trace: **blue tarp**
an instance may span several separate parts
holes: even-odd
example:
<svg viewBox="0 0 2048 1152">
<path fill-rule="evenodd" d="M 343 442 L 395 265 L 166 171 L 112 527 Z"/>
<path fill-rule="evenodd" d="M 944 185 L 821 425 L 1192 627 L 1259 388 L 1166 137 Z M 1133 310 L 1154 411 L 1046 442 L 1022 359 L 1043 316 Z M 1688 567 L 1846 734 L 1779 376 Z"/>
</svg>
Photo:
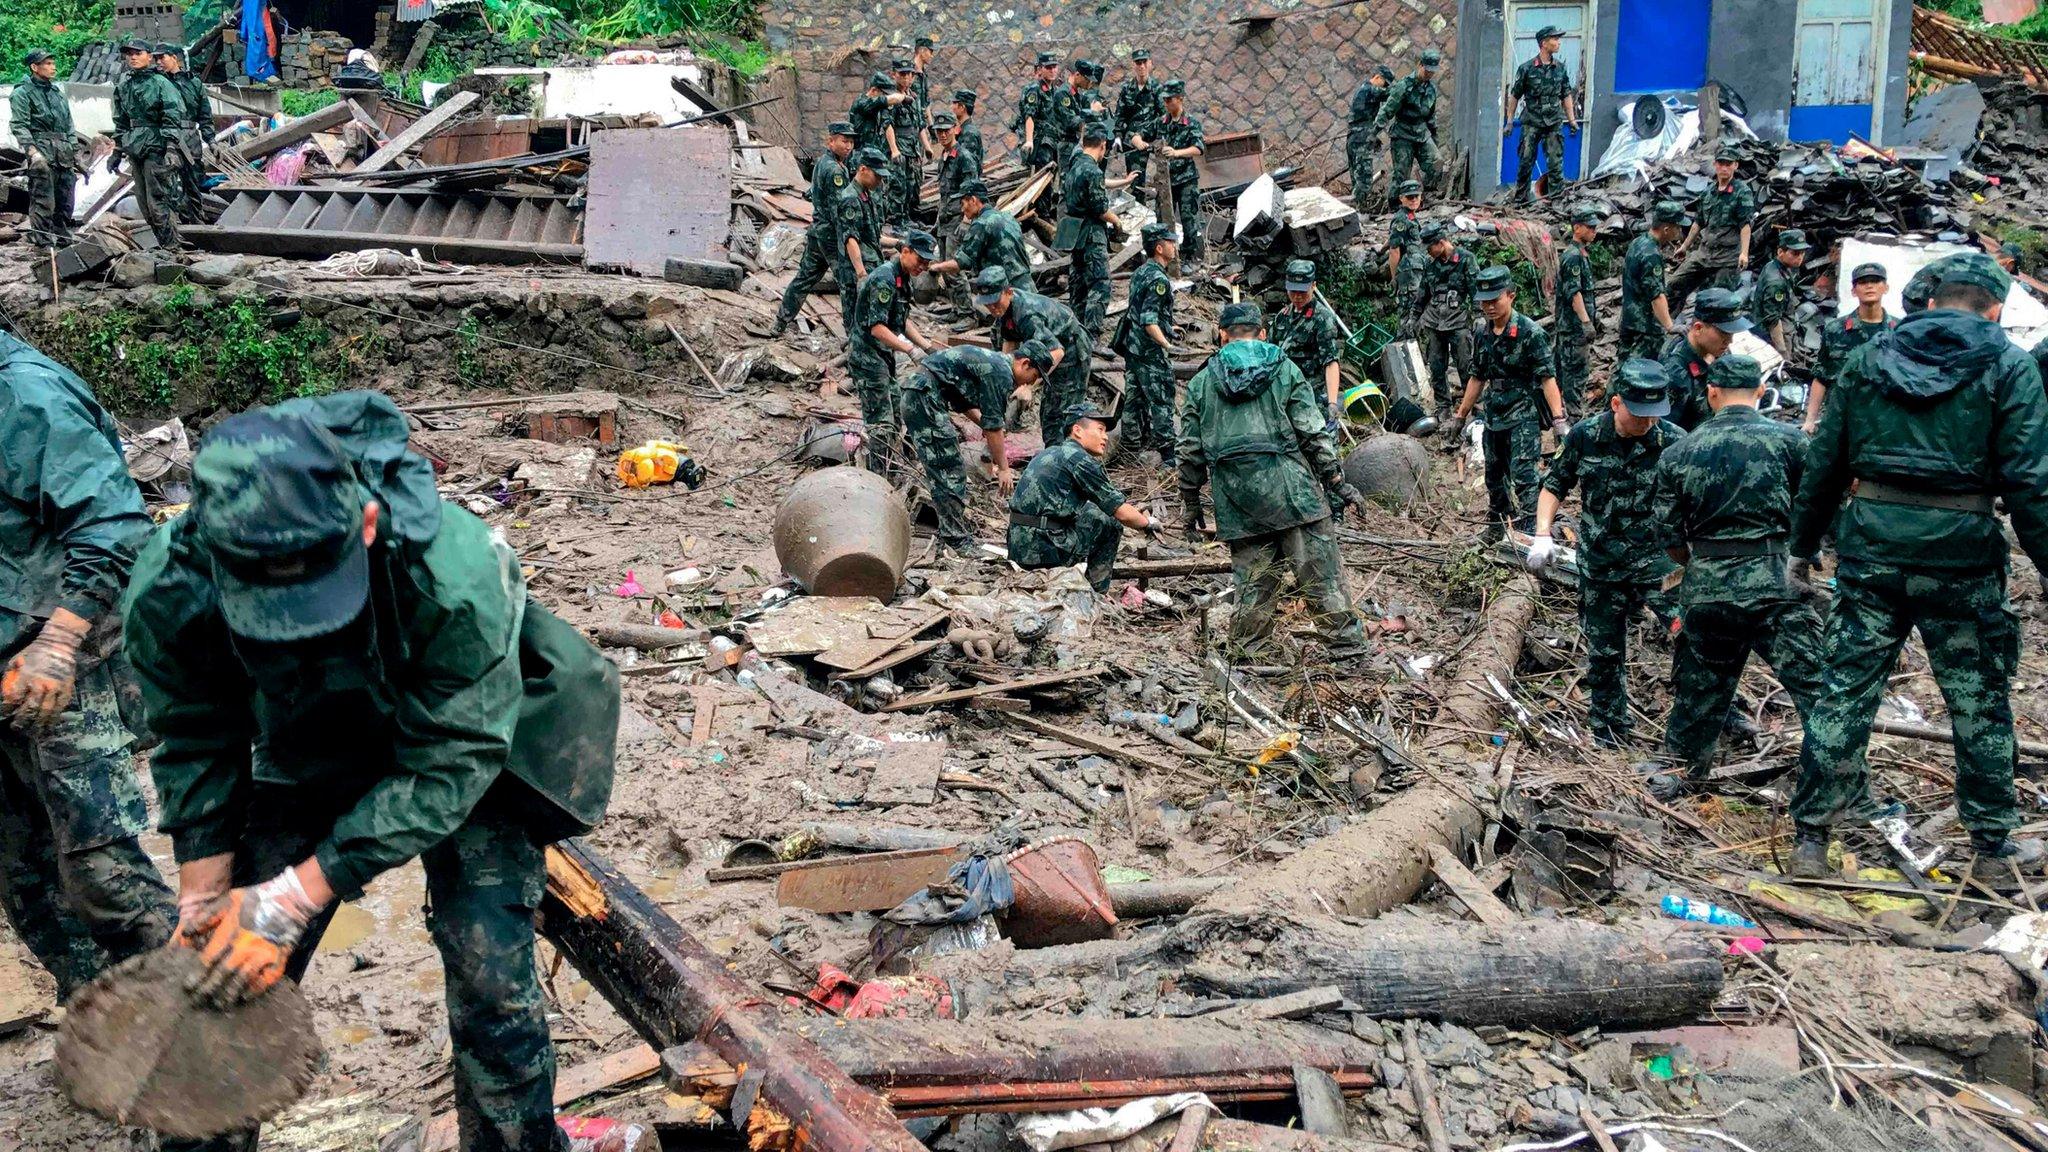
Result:
<svg viewBox="0 0 2048 1152">
<path fill-rule="evenodd" d="M 260 82 L 277 78 L 273 47 L 270 40 L 266 0 L 242 0 L 242 10 L 240 32 L 245 45 L 244 69 L 252 81 Z"/>
</svg>

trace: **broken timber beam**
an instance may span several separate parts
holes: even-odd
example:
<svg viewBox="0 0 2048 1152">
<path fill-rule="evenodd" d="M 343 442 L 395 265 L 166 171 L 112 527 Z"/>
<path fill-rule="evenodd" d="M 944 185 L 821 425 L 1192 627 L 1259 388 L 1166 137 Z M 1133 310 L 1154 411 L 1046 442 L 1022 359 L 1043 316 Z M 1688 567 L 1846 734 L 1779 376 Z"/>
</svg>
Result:
<svg viewBox="0 0 2048 1152">
<path fill-rule="evenodd" d="M 1120 579 L 1139 579 L 1228 574 L 1232 571 L 1230 557 L 1199 557 L 1151 561 L 1143 560 L 1132 560 L 1115 563 L 1111 576 Z"/>
<path fill-rule="evenodd" d="M 252 162 L 290 145 L 304 140 L 319 132 L 324 132 L 352 119 L 356 111 L 353 101 L 344 99 L 335 104 L 324 107 L 243 142 L 234 148 L 235 155 L 244 160 Z"/>
<path fill-rule="evenodd" d="M 427 112 L 354 168 L 356 173 L 373 173 L 387 168 L 412 148 L 446 127 L 459 115 L 481 99 L 474 91 L 464 91 L 456 94 Z"/>
<path fill-rule="evenodd" d="M 905 1129 L 883 1099 L 852 1081 L 810 1041 L 784 1026 L 771 1002 L 730 975 L 724 961 L 709 951 L 602 858 L 574 839 L 547 849 L 547 891 L 542 910 L 542 931 L 647 1042 L 662 1049 L 695 1041 L 744 1071 L 732 1109 L 736 1129 L 749 1133 L 754 1146 L 830 1152 L 923 1152 L 923 1145 Z"/>
</svg>

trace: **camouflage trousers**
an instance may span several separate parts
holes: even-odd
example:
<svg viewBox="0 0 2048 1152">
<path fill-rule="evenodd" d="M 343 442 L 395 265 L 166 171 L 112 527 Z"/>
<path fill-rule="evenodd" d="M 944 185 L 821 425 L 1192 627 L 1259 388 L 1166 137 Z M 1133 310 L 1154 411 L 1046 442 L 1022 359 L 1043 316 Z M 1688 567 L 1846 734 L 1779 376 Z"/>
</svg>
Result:
<svg viewBox="0 0 2048 1152">
<path fill-rule="evenodd" d="M 49 730 L 30 737 L 0 723 L 0 902 L 17 935 L 56 981 L 61 997 L 68 997 L 110 965 L 165 944 L 176 919 L 170 888 L 136 840 L 148 823 L 147 805 L 132 759 L 135 739 L 124 719 L 124 693 L 128 716 L 139 717 L 131 671 L 118 654 L 79 673 L 74 700 Z"/>
<path fill-rule="evenodd" d="M 153 159 L 134 160 L 134 185 L 140 209 L 162 247 L 175 248 L 181 243 L 178 228 L 181 199 L 180 161 L 175 155 L 166 154 Z"/>
<path fill-rule="evenodd" d="M 1151 164 L 1151 153 L 1147 150 L 1138 150 L 1126 146 L 1122 152 L 1125 173 L 1135 175 L 1135 179 L 1129 187 L 1132 195 L 1142 204 L 1148 187 Z M 1158 128 L 1143 128 L 1142 133 L 1149 139 L 1157 134 Z"/>
<path fill-rule="evenodd" d="M 1174 408 L 1176 380 L 1169 354 L 1140 332 L 1130 338 L 1150 347 L 1125 356 L 1127 389 L 1124 404 L 1129 448 L 1157 450 L 1170 463 L 1176 456 L 1176 433 Z"/>
<path fill-rule="evenodd" d="M 891 162 L 889 175 L 890 193 L 888 200 L 889 220 L 899 231 L 909 226 L 920 201 L 922 185 L 922 167 L 913 152 L 906 151 L 897 159 Z"/>
<path fill-rule="evenodd" d="M 1181 235 L 1179 259 L 1186 264 L 1201 264 L 1206 244 L 1206 225 L 1201 206 L 1201 194 L 1198 182 L 1174 184 L 1172 189 Z"/>
<path fill-rule="evenodd" d="M 1733 236 L 1723 244 L 1718 244 L 1703 236 L 1698 247 L 1691 251 L 1672 273 L 1667 283 L 1667 300 L 1674 316 L 1681 310 L 1696 291 L 1704 287 L 1733 287 L 1739 279 L 1738 259 L 1740 242 Z"/>
<path fill-rule="evenodd" d="M 813 241 L 807 236 L 799 263 L 793 278 L 783 293 L 776 319 L 777 326 L 786 326 L 793 322 L 806 301 L 832 268 L 831 255 L 822 244 Z"/>
<path fill-rule="evenodd" d="M 904 461 L 901 450 L 903 423 L 902 415 L 903 401 L 892 359 L 871 349 L 869 339 L 850 340 L 847 365 L 858 397 L 867 443 L 867 468 L 893 483 L 899 478 Z"/>
<path fill-rule="evenodd" d="M 1744 666 L 1752 652 L 1762 657 L 1793 700 L 1802 717 L 1810 716 L 1820 693 L 1821 624 L 1815 608 L 1803 600 L 1770 600 L 1739 603 L 1702 603 L 1685 607 L 1680 642 L 1674 644 L 1672 680 L 1673 705 L 1667 723 L 1665 750 L 1669 758 L 1700 779 L 1711 769 Z"/>
<path fill-rule="evenodd" d="M 442 961 L 460 1145 L 464 1152 L 567 1152 L 567 1141 L 555 1124 L 553 1098 L 556 1065 L 536 963 L 534 920 L 546 879 L 542 848 L 531 840 L 517 808 L 526 792 L 508 783 L 492 787 L 461 827 L 423 855 L 428 928 Z M 235 848 L 235 885 L 257 883 L 306 858 L 317 846 L 346 807 L 309 799 L 300 788 L 257 783 L 252 791 L 241 843 Z M 257 1146 L 254 1130 L 203 1141 L 162 1141 L 163 1152 L 237 1152 Z M 302 982 L 333 909 L 316 918 L 287 962 L 286 975 Z"/>
<path fill-rule="evenodd" d="M 841 255 L 835 259 L 834 274 L 837 283 L 843 331 L 851 345 L 856 327 L 855 315 L 858 281 L 849 262 Z"/>
<path fill-rule="evenodd" d="M 1070 424 L 1065 414 L 1086 397 L 1093 355 L 1092 344 L 1085 339 L 1077 357 L 1064 357 L 1045 380 L 1039 399 L 1040 426 L 1044 447 L 1053 447 L 1065 438 Z"/>
<path fill-rule="evenodd" d="M 2006 572 L 1962 573 L 1906 569 L 1886 564 L 1844 560 L 1837 572 L 1837 594 L 1826 630 L 1826 660 L 1818 703 L 1806 716 L 1800 775 L 1791 804 L 1792 817 L 1804 828 L 1824 828 L 1840 822 L 1868 790 L 1864 756 L 1873 718 L 1900 650 L 1912 630 L 1919 629 L 1933 676 L 1944 698 L 1956 736 L 1955 797 L 1962 824 L 1973 832 L 2007 833 L 2020 823 L 2013 777 L 2016 757 L 2011 700 L 2012 677 L 2019 661 L 2020 629 L 2006 597 Z"/>
<path fill-rule="evenodd" d="M 959 449 L 959 436 L 937 385 L 921 370 L 903 388 L 901 394 L 904 421 L 909 441 L 926 474 L 931 501 L 938 520 L 940 540 L 949 543 L 971 543 L 974 537 L 966 515 L 968 491 L 965 467 Z"/>
<path fill-rule="evenodd" d="M 1363 655 L 1370 649 L 1349 597 L 1332 519 L 1326 518 L 1305 525 L 1228 542 L 1237 604 L 1230 623 L 1229 640 L 1234 655 L 1253 655 L 1271 639 L 1284 577 L 1291 572 L 1312 616 L 1318 633 L 1334 659 Z"/>
<path fill-rule="evenodd" d="M 74 210 L 76 174 L 67 163 L 42 170 L 30 169 L 27 175 L 29 214 L 27 238 L 31 244 L 40 247 L 54 247 L 68 244 L 73 234 L 71 222 Z"/>
<path fill-rule="evenodd" d="M 1458 402 L 1465 380 L 1471 373 L 1471 334 L 1469 327 L 1446 330 L 1423 328 L 1419 333 L 1426 374 L 1430 382 L 1437 413 L 1448 416 Z"/>
<path fill-rule="evenodd" d="M 1544 129 L 1534 129 L 1524 123 L 1518 143 L 1518 160 L 1516 184 L 1514 196 L 1516 201 L 1525 203 L 1532 199 L 1531 183 L 1535 172 L 1539 148 L 1542 154 L 1546 172 L 1551 179 L 1553 192 L 1562 190 L 1565 182 L 1564 169 L 1564 139 L 1562 125 L 1554 126 Z"/>
<path fill-rule="evenodd" d="M 1531 416 L 1511 420 L 1502 429 L 1487 424 L 1483 440 L 1485 459 L 1484 474 L 1490 521 L 1512 525 L 1518 532 L 1533 532 L 1540 480 L 1537 467 L 1541 454 L 1541 429 Z"/>
<path fill-rule="evenodd" d="M 1006 540 L 1009 559 L 1026 570 L 1055 568 L 1084 564 L 1086 580 L 1096 592 L 1106 592 L 1110 586 L 1114 563 L 1122 538 L 1124 525 L 1092 504 L 1078 509 L 1072 525 L 1056 530 L 1028 527 L 1013 522 L 1008 529 Z"/>
<path fill-rule="evenodd" d="M 1106 238 L 1087 241 L 1072 252 L 1068 277 L 1070 306 L 1091 340 L 1100 339 L 1103 321 L 1112 296 Z"/>
<path fill-rule="evenodd" d="M 1659 358 L 1669 335 L 1660 330 L 1648 329 L 1636 331 L 1623 330 L 1620 335 L 1617 351 L 1618 362 L 1637 357 L 1655 360 Z"/>
<path fill-rule="evenodd" d="M 1553 335 L 1558 385 L 1569 418 L 1575 422 L 1588 411 L 1589 405 L 1586 392 L 1591 377 L 1588 353 L 1588 334 L 1574 322 L 1569 325 L 1561 322 L 1557 324 Z"/>
<path fill-rule="evenodd" d="M 1377 140 L 1370 136 L 1353 135 L 1347 141 L 1347 161 L 1353 187 L 1352 194 L 1355 208 L 1363 215 L 1377 211 L 1377 198 L 1373 192 L 1376 166 Z"/>
<path fill-rule="evenodd" d="M 1409 178 L 1412 170 L 1419 168 L 1420 174 L 1416 177 L 1428 192 L 1437 192 L 1440 176 L 1440 151 L 1433 137 L 1426 133 L 1421 139 L 1413 140 L 1394 135 L 1390 137 L 1389 148 L 1390 163 L 1388 177 L 1390 188 Z"/>
<path fill-rule="evenodd" d="M 1671 595 L 1660 590 L 1660 580 L 1622 581 L 1598 580 L 1582 576 L 1579 582 L 1579 620 L 1587 657 L 1585 683 L 1590 705 L 1590 726 L 1595 740 L 1614 747 L 1625 743 L 1634 726 L 1630 710 L 1626 663 L 1626 647 L 1629 630 L 1645 609 L 1668 621 L 1674 610 Z"/>
</svg>

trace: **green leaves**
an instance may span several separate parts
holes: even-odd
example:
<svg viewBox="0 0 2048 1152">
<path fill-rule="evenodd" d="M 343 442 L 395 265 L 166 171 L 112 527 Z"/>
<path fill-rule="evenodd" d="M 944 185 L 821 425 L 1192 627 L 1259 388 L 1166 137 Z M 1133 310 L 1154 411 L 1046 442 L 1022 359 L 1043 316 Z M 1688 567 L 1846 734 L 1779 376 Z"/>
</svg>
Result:
<svg viewBox="0 0 2048 1152">
<path fill-rule="evenodd" d="M 109 38 L 113 11 L 113 0 L 39 0 L 27 4 L 0 3 L 0 63 L 9 79 L 17 79 L 23 71 L 19 63 L 29 50 L 40 48 L 50 51 L 57 57 L 58 77 L 68 76 L 83 46 Z"/>
</svg>

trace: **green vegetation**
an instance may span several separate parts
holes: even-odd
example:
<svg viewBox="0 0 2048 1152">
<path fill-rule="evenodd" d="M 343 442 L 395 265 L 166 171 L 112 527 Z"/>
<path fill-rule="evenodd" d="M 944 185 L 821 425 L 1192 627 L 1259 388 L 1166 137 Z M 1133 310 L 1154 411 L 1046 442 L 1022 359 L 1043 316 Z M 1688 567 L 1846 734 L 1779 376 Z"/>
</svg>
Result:
<svg viewBox="0 0 2048 1152">
<path fill-rule="evenodd" d="M 279 92 L 281 110 L 285 116 L 293 118 L 301 117 L 338 102 L 340 96 L 336 90 L 330 88 L 312 91 L 286 89 Z"/>
<path fill-rule="evenodd" d="M 327 325 L 289 313 L 279 320 L 263 302 L 247 297 L 220 299 L 181 285 L 145 311 L 123 307 L 104 312 L 68 310 L 51 322 L 41 341 L 48 353 L 83 376 L 113 412 L 139 414 L 218 407 L 233 410 L 332 391 L 366 349 L 338 345 Z"/>
<path fill-rule="evenodd" d="M 113 0 L 8 0 L 0 3 L 0 73 L 11 79 L 21 74 L 21 59 L 31 50 L 39 48 L 50 51 L 57 57 L 59 77 L 69 74 L 83 46 L 109 38 L 113 12 Z"/>
<path fill-rule="evenodd" d="M 1983 13 L 1981 0 L 1919 0 L 1921 5 L 1980 27 L 1993 34 L 2009 38 L 2039 42 L 2048 42 L 2048 9 L 2040 10 L 2015 25 L 1983 26 Z"/>
<path fill-rule="evenodd" d="M 483 18 L 492 29 L 512 42 L 535 40 L 551 34 L 603 44 L 682 36 L 696 52 L 751 76 L 765 70 L 773 59 L 764 45 L 752 37 L 759 31 L 755 0 L 555 0 L 484 0 Z"/>
<path fill-rule="evenodd" d="M 2023 253 L 2019 264 L 2023 269 L 2040 267 L 2048 254 L 2048 233 L 2021 225 L 2008 223 L 1996 226 L 1993 230 L 2000 242 L 2017 244 Z"/>
</svg>

